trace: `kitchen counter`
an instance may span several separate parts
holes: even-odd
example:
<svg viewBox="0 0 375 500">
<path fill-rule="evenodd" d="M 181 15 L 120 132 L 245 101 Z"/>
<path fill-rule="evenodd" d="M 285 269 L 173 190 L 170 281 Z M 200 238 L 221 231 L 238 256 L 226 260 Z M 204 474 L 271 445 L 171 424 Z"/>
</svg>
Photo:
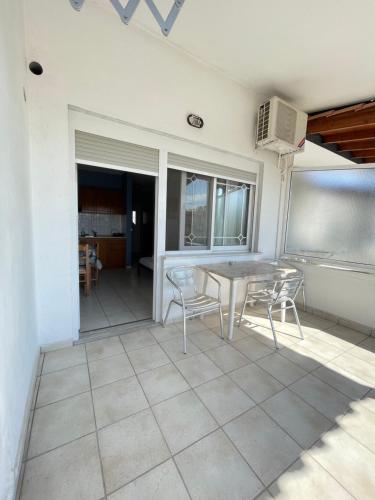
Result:
<svg viewBox="0 0 375 500">
<path fill-rule="evenodd" d="M 86 240 L 105 239 L 127 239 L 127 236 L 112 236 L 108 235 L 104 236 L 99 235 L 97 236 L 85 235 L 87 236 L 79 236 L 79 240 Z"/>
<path fill-rule="evenodd" d="M 117 268 L 126 267 L 126 252 L 127 236 L 113 236 L 107 235 L 101 236 L 99 235 L 95 237 L 90 235 L 83 237 L 79 237 L 79 243 L 83 243 L 91 245 L 96 245 L 98 257 L 102 263 L 104 268 Z"/>
</svg>

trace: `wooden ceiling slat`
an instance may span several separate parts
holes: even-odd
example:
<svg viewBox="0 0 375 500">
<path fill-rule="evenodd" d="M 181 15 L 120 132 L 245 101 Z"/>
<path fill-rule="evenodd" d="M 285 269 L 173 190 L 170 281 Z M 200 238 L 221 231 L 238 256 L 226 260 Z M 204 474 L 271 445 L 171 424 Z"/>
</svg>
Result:
<svg viewBox="0 0 375 500">
<path fill-rule="evenodd" d="M 360 158 L 362 158 L 375 157 L 375 149 L 367 149 L 369 150 L 364 150 L 352 151 L 352 153 L 353 157 Z"/>
<path fill-rule="evenodd" d="M 344 112 L 338 115 L 331 116 L 312 119 L 309 118 L 307 129 L 307 134 L 322 134 L 334 131 L 338 131 L 354 129 L 358 127 L 373 125 L 375 126 L 375 108 L 370 108 L 359 111 Z"/>
<path fill-rule="evenodd" d="M 339 144 L 343 142 L 358 141 L 368 139 L 375 139 L 375 128 L 363 128 L 365 127 L 359 129 L 350 131 L 337 132 L 327 133 L 321 134 L 325 144 L 326 143 L 334 143 Z"/>
<path fill-rule="evenodd" d="M 375 138 L 373 139 L 364 140 L 358 141 L 352 141 L 337 143 L 335 143 L 339 145 L 339 150 L 342 151 L 355 151 L 360 150 L 375 149 Z"/>
<path fill-rule="evenodd" d="M 307 132 L 307 139 L 343 157 L 349 158 L 356 163 L 375 163 L 375 100 L 324 111 L 310 115 L 308 119 Z"/>
<path fill-rule="evenodd" d="M 314 114 L 309 116 L 309 120 L 314 120 L 321 117 L 326 117 L 335 116 L 340 114 L 354 111 L 358 111 L 370 108 L 374 108 L 375 106 L 375 102 L 371 102 L 367 103 L 361 103 L 346 107 L 337 109 L 327 110 L 323 112 L 318 113 L 314 113 Z"/>
</svg>

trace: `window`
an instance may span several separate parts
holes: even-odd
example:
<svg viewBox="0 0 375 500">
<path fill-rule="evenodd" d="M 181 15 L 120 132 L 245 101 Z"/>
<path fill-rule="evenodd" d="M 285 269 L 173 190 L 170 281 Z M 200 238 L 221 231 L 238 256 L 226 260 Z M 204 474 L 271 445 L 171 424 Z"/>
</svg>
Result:
<svg viewBox="0 0 375 500">
<path fill-rule="evenodd" d="M 182 173 L 183 187 L 181 195 L 182 201 L 182 217 L 184 217 L 184 247 L 207 247 L 209 243 L 210 203 L 210 198 L 211 182 L 210 178 L 198 174 L 186 173 Z"/>
<path fill-rule="evenodd" d="M 216 184 L 215 213 L 215 220 L 213 241 L 215 246 L 247 246 L 248 209 L 249 201 L 250 185 L 223 179 L 217 179 Z"/>
<path fill-rule="evenodd" d="M 250 184 L 220 178 L 216 178 L 195 173 L 182 171 L 169 168 L 167 183 L 167 216 L 166 239 L 166 250 L 193 250 L 223 248 L 233 249 L 237 247 L 244 249 L 249 248 L 253 215 L 254 196 L 255 186 Z"/>
<path fill-rule="evenodd" d="M 293 172 L 291 178 L 287 227 L 285 242 L 285 252 L 291 254 L 359 264 L 375 264 L 375 168 L 356 168 L 354 169 L 311 170 Z"/>
</svg>

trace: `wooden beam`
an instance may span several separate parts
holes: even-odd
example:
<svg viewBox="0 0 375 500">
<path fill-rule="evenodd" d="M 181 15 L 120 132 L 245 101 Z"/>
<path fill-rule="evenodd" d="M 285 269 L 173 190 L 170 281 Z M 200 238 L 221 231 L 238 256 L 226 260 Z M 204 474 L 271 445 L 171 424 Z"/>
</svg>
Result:
<svg viewBox="0 0 375 500">
<path fill-rule="evenodd" d="M 323 134 L 328 132 L 354 129 L 360 127 L 371 125 L 375 126 L 375 108 L 370 108 L 365 110 L 348 112 L 332 116 L 312 119 L 309 119 L 308 123 L 307 132 L 309 134 L 317 134 L 315 133 Z"/>
<path fill-rule="evenodd" d="M 322 117 L 328 117 L 338 115 L 344 113 L 363 110 L 375 107 L 375 101 L 370 101 L 372 102 L 359 103 L 354 105 L 336 109 L 327 110 L 319 113 L 315 113 L 309 116 L 309 120 L 313 120 Z"/>
<path fill-rule="evenodd" d="M 341 142 L 339 145 L 339 150 L 342 151 L 353 151 L 360 150 L 375 149 L 375 138 L 373 139 L 363 140 L 359 141 L 355 141 Z"/>
<path fill-rule="evenodd" d="M 375 128 L 366 128 L 365 127 L 356 130 L 339 132 L 326 133 L 322 134 L 324 144 L 325 143 L 335 143 L 339 144 L 343 142 L 353 141 L 357 141 L 369 139 L 375 139 Z"/>
<path fill-rule="evenodd" d="M 353 157 L 360 158 L 364 158 L 375 157 L 375 149 L 370 149 L 366 150 L 363 150 L 353 151 Z"/>
<path fill-rule="evenodd" d="M 365 163 L 375 163 L 375 157 L 369 157 L 371 158 L 366 158 L 362 161 Z"/>
</svg>

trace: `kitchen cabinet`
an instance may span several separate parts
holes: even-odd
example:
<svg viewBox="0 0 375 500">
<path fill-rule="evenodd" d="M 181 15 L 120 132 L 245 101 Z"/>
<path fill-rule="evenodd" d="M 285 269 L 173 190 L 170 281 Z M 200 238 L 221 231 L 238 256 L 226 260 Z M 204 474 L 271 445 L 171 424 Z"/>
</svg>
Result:
<svg viewBox="0 0 375 500">
<path fill-rule="evenodd" d="M 117 268 L 126 267 L 126 237 L 97 237 L 93 238 L 91 237 L 89 238 L 80 238 L 80 243 L 88 243 L 89 245 L 93 245 L 97 244 L 99 247 L 98 254 L 99 258 L 103 265 L 103 268 Z"/>
<path fill-rule="evenodd" d="M 125 214 L 124 193 L 121 191 L 108 189 L 79 186 L 78 201 L 79 212 L 109 214 Z"/>
</svg>

